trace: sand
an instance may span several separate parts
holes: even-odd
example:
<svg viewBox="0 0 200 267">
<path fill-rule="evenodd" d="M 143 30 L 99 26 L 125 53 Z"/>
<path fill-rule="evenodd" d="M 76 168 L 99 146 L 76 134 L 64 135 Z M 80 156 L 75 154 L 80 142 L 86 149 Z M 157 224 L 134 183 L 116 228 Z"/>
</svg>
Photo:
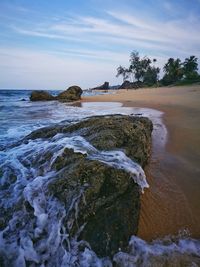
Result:
<svg viewBox="0 0 200 267">
<path fill-rule="evenodd" d="M 86 97 L 83 98 L 83 101 L 87 101 L 89 102 L 93 101 L 106 102 L 112 101 L 123 102 L 132 102 L 132 104 L 139 106 L 157 107 L 161 107 L 164 105 L 180 106 L 189 107 L 200 108 L 200 85 L 195 86 L 188 86 L 170 87 L 148 88 L 143 88 L 136 90 L 125 90 L 111 91 L 115 94 L 106 95 L 102 95 Z"/>
<path fill-rule="evenodd" d="M 168 139 L 165 150 L 162 154 L 155 150 L 153 145 L 151 160 L 145 170 L 150 187 L 142 197 L 142 201 L 138 235 L 146 240 L 150 240 L 170 234 L 177 234 L 181 231 L 188 230 L 193 238 L 200 238 L 200 166 L 199 162 L 200 156 L 200 85 L 194 86 L 148 88 L 133 90 L 124 90 L 114 91 L 114 94 L 88 97 L 83 97 L 82 102 L 121 102 L 124 106 L 131 107 L 144 107 L 153 108 L 164 112 L 163 119 L 168 131 Z"/>
</svg>

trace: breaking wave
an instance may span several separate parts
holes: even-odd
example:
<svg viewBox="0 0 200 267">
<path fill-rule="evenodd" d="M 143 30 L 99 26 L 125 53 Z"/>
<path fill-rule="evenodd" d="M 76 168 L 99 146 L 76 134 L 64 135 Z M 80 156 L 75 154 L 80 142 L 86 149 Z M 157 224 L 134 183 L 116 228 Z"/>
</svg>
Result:
<svg viewBox="0 0 200 267">
<path fill-rule="evenodd" d="M 200 266 L 200 241 L 193 239 L 188 236 L 167 237 L 149 243 L 135 236 L 131 237 L 127 251 L 120 251 L 111 258 L 99 258 L 91 248 L 89 244 L 83 240 L 78 241 L 78 237 L 85 225 L 80 225 L 78 230 L 72 238 L 70 231 L 79 213 L 78 206 L 79 202 L 84 199 L 84 185 L 74 196 L 68 209 L 56 198 L 49 193 L 48 186 L 55 177 L 57 173 L 53 166 L 56 159 L 68 147 L 78 153 L 82 153 L 91 160 L 96 160 L 108 165 L 128 172 L 135 182 L 139 184 L 142 190 L 148 186 L 144 173 L 141 167 L 125 155 L 123 151 L 100 151 L 80 136 L 67 136 L 60 133 L 48 140 L 41 139 L 31 140 L 6 148 L 8 144 L 18 140 L 35 129 L 65 120 L 70 122 L 79 121 L 88 116 L 121 113 L 148 116 L 154 121 L 154 140 L 163 146 L 166 142 L 167 134 L 166 129 L 161 120 L 161 113 L 150 109 L 128 108 L 123 110 L 120 103 L 116 103 L 111 106 L 100 104 L 87 104 L 80 109 L 80 107 L 73 107 L 55 103 L 47 104 L 43 107 L 38 104 L 32 103 L 28 102 L 17 102 L 19 114 L 19 119 L 15 119 L 14 109 L 8 114 L 9 103 L 3 106 L 2 111 L 8 115 L 6 120 L 4 113 L 1 118 L 2 130 L 0 134 L 0 144 L 3 148 L 0 152 L 0 236 L 0 266 L 33 267 L 79 267 L 132 267 L 139 266 L 143 267 L 154 266 Z M 47 157 L 49 161 L 43 160 Z"/>
</svg>

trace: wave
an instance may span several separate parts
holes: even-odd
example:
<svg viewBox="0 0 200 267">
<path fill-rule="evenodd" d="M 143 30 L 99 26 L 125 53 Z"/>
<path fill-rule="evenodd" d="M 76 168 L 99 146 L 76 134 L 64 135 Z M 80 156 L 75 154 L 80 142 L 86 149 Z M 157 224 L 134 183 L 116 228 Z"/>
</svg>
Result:
<svg viewBox="0 0 200 267">
<path fill-rule="evenodd" d="M 136 266 L 140 267 L 155 266 L 168 266 L 172 267 L 181 266 L 199 266 L 200 262 L 200 241 L 188 237 L 182 238 L 178 237 L 171 237 L 169 236 L 162 239 L 154 240 L 153 242 L 149 243 L 135 236 L 132 236 L 129 245 L 129 253 L 120 252 L 115 255 L 113 260 L 117 265 L 119 267 L 131 267 Z"/>
<path fill-rule="evenodd" d="M 147 266 L 200 266 L 200 241 L 186 237 L 173 237 L 156 240 L 149 243 L 135 236 L 131 237 L 127 251 L 121 251 L 120 247 L 118 252 L 112 258 L 99 258 L 91 248 L 89 244 L 83 240 L 78 241 L 78 237 L 84 225 L 79 226 L 79 231 L 71 237 L 70 232 L 72 225 L 77 220 L 71 215 L 78 216 L 78 203 L 84 199 L 84 186 L 79 190 L 72 200 L 68 211 L 60 201 L 49 193 L 48 186 L 58 173 L 54 168 L 54 163 L 57 157 L 62 154 L 64 148 L 71 148 L 77 153 L 84 154 L 89 160 L 96 160 L 115 168 L 122 169 L 130 174 L 134 181 L 139 184 L 142 190 L 148 186 L 144 172 L 141 167 L 125 155 L 123 151 L 100 151 L 80 136 L 69 136 L 62 134 L 58 134 L 49 140 L 39 139 L 26 142 L 22 142 L 7 149 L 4 145 L 4 150 L 0 151 L 0 172 L 1 176 L 0 183 L 0 216 L 0 266 L 2 261 L 7 266 L 25 266 L 29 263 L 31 267 L 41 266 L 58 267 L 78 266 L 89 267 L 110 267 L 115 266 L 120 267 Z M 121 113 L 120 104 L 117 105 L 108 110 L 102 108 L 102 104 L 96 107 L 98 111 L 91 104 L 82 108 L 66 107 L 67 113 L 61 115 L 62 109 L 58 110 L 57 116 L 51 122 L 59 121 L 69 115 L 67 119 L 71 122 L 96 114 Z M 161 113 L 151 110 L 135 109 L 135 114 L 147 115 L 160 125 L 156 129 L 158 136 L 162 130 L 164 140 L 158 140 L 159 144 L 164 145 L 166 138 L 166 130 L 160 119 Z M 27 133 L 42 126 L 38 121 L 38 125 L 34 124 L 15 125 L 7 131 L 10 137 L 16 137 L 16 133 L 21 126 L 20 138 Z M 130 114 L 134 109 L 127 109 L 124 113 Z"/>
<path fill-rule="evenodd" d="M 2 176 L 0 183 L 0 203 L 1 211 L 4 215 L 3 229 L 0 233 L 0 255 L 3 255 L 4 261 L 8 264 L 12 263 L 15 266 L 26 266 L 26 262 L 30 261 L 33 264 L 44 264 L 48 261 L 48 266 L 72 266 L 74 249 L 79 253 L 79 242 L 77 241 L 78 233 L 72 238 L 69 237 L 71 228 L 70 223 L 75 221 L 71 216 L 71 211 L 75 209 L 77 214 L 77 209 L 80 199 L 84 197 L 84 187 L 74 196 L 71 202 L 71 206 L 66 210 L 65 206 L 57 199 L 49 194 L 48 185 L 58 174 L 54 167 L 55 160 L 63 153 L 66 148 L 72 149 L 77 153 L 85 154 L 91 160 L 97 160 L 103 163 L 116 168 L 122 169 L 130 174 L 136 183 L 140 185 L 142 190 L 149 185 L 146 181 L 144 172 L 140 166 L 129 158 L 121 151 L 99 151 L 81 136 L 68 136 L 64 134 L 57 134 L 52 138 L 47 140 L 39 139 L 29 141 L 4 150 L 0 152 L 0 169 Z M 67 226 L 63 223 L 68 221 Z M 70 261 L 70 265 L 65 264 Z"/>
<path fill-rule="evenodd" d="M 200 259 L 200 241 L 188 238 L 167 238 L 162 240 L 158 240 L 148 243 L 136 236 L 132 236 L 129 243 L 129 247 L 127 252 L 120 251 L 114 255 L 113 259 L 105 258 L 99 258 L 91 249 L 89 244 L 83 240 L 78 241 L 78 231 L 74 237 L 70 237 L 70 212 L 75 209 L 78 214 L 78 204 L 80 199 L 84 198 L 84 188 L 82 187 L 77 195 L 74 197 L 68 210 L 64 206 L 60 201 L 48 193 L 48 183 L 53 180 L 56 175 L 56 172 L 53 167 L 55 160 L 62 153 L 65 148 L 71 148 L 77 153 L 82 153 L 92 160 L 97 160 L 114 167 L 121 168 L 130 173 L 135 181 L 143 188 L 148 186 L 143 171 L 140 166 L 127 157 L 122 151 L 100 151 L 95 148 L 81 136 L 74 136 L 70 137 L 63 134 L 58 134 L 50 140 L 45 140 L 39 139 L 23 143 L 0 153 L 0 168 L 3 175 L 1 179 L 1 185 L 0 202 L 1 210 L 7 210 L 7 225 L 0 233 L 0 256 L 3 257 L 6 267 L 11 263 L 15 266 L 26 266 L 27 262 L 31 262 L 32 266 L 77 266 L 90 267 L 100 266 L 104 267 L 113 266 L 123 267 L 144 266 L 198 266 Z M 48 153 L 48 162 L 43 160 Z M 66 217 L 69 221 L 66 227 Z M 79 229 L 81 233 L 82 225 Z"/>
</svg>

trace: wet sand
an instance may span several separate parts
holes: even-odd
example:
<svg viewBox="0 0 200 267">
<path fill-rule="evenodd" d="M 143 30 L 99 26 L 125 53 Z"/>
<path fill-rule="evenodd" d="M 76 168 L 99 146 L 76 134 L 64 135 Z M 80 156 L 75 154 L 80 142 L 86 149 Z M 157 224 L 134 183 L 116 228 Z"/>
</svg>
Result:
<svg viewBox="0 0 200 267">
<path fill-rule="evenodd" d="M 146 190 L 144 195 L 142 195 L 142 201 L 138 235 L 144 239 L 149 240 L 168 235 L 177 234 L 181 231 L 188 230 L 193 238 L 200 238 L 200 85 L 196 86 L 170 87 L 133 90 L 120 90 L 111 95 L 102 95 L 83 98 L 82 102 L 122 102 L 125 107 L 144 107 L 156 109 L 164 112 L 163 119 L 168 131 L 168 140 L 164 151 L 158 150 L 153 142 L 152 156 L 149 163 L 145 170 L 150 185 L 150 189 Z"/>
</svg>

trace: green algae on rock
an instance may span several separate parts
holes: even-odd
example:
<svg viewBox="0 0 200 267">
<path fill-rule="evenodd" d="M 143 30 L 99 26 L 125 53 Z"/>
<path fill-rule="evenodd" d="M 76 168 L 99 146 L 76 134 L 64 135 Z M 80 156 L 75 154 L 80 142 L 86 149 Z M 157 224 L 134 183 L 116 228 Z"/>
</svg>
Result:
<svg viewBox="0 0 200 267">
<path fill-rule="evenodd" d="M 66 90 L 60 93 L 56 98 L 60 101 L 64 102 L 75 101 L 80 100 L 81 96 L 83 91 L 82 90 L 79 86 L 72 86 L 70 87 Z"/>
<path fill-rule="evenodd" d="M 62 92 L 56 96 L 52 96 L 49 92 L 42 90 L 38 91 L 36 90 L 31 93 L 30 100 L 33 101 L 46 101 L 57 100 L 61 102 L 69 102 L 76 101 L 81 99 L 81 96 L 83 92 L 81 88 L 78 86 L 71 86 L 66 90 Z"/>
<path fill-rule="evenodd" d="M 46 91 L 41 90 L 39 91 L 34 91 L 31 93 L 30 100 L 33 101 L 48 101 L 55 100 L 55 97 L 50 94 L 50 93 Z"/>
<path fill-rule="evenodd" d="M 151 147 L 151 133 L 153 129 L 152 122 L 148 118 L 142 117 L 137 117 L 122 115 L 109 115 L 105 116 L 95 116 L 84 120 L 78 123 L 70 125 L 61 125 L 53 127 L 46 127 L 35 131 L 28 135 L 26 139 L 47 138 L 53 137 L 58 133 L 67 133 L 75 135 L 80 135 L 83 137 L 98 149 L 103 150 L 108 150 L 119 149 L 124 151 L 127 156 L 138 163 L 143 167 L 146 165 L 150 155 Z"/>
<path fill-rule="evenodd" d="M 94 251 L 100 256 L 111 256 L 119 250 L 127 247 L 130 236 L 137 233 L 140 207 L 140 188 L 134 181 L 129 173 L 124 170 L 118 169 L 95 160 L 88 159 L 87 155 L 82 153 L 76 152 L 73 149 L 65 148 L 61 154 L 57 156 L 53 163 L 52 168 L 56 170 L 55 178 L 49 183 L 48 188 L 50 194 L 57 198 L 64 204 L 68 215 L 65 222 L 71 237 L 78 236 L 79 240 L 86 240 Z M 60 134 L 64 134 L 70 136 L 82 136 L 96 148 L 101 151 L 120 150 L 124 152 L 127 156 L 144 167 L 147 163 L 150 155 L 152 124 L 150 120 L 146 118 L 121 115 L 111 115 L 107 116 L 96 116 L 71 125 L 60 125 L 53 127 L 49 127 L 38 130 L 29 135 L 26 139 L 34 139 L 41 138 L 48 139 Z"/>
</svg>

